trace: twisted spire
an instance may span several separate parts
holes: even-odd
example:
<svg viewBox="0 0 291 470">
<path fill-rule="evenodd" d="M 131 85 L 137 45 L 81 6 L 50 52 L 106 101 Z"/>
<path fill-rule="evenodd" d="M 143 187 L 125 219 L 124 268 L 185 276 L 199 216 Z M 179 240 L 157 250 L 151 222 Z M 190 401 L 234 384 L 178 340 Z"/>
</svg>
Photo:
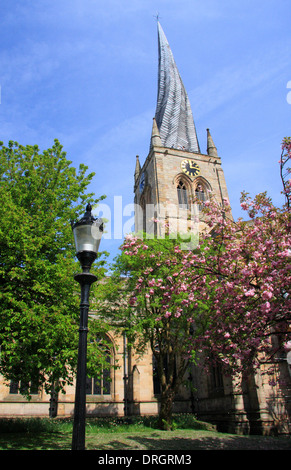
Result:
<svg viewBox="0 0 291 470">
<path fill-rule="evenodd" d="M 160 23 L 158 22 L 159 65 L 158 74 L 158 96 L 155 117 L 163 146 L 173 148 L 179 149 L 183 148 L 190 152 L 200 153 L 200 150 L 191 108 L 188 96 L 185 89 L 168 42 Z"/>
</svg>

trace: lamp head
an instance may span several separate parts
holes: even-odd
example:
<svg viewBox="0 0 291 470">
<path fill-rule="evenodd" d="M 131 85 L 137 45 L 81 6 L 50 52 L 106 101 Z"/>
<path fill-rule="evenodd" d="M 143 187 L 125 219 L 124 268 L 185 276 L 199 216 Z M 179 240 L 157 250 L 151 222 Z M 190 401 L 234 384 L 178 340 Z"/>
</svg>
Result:
<svg viewBox="0 0 291 470">
<path fill-rule="evenodd" d="M 84 215 L 81 219 L 74 223 L 72 223 L 72 229 L 73 231 L 76 249 L 76 255 L 80 262 L 84 272 L 89 272 L 91 266 L 94 260 L 96 259 L 103 231 L 103 220 L 94 217 L 91 212 L 92 208 L 90 202 L 86 207 L 86 211 Z"/>
</svg>

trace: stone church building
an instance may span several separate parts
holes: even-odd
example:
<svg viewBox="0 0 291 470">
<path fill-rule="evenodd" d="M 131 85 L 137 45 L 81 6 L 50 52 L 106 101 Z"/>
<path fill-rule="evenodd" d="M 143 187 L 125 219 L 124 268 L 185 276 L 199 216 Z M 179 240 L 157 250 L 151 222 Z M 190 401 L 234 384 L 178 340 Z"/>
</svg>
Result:
<svg viewBox="0 0 291 470">
<path fill-rule="evenodd" d="M 168 42 L 158 21 L 159 62 L 158 75 L 158 93 L 156 111 L 153 122 L 148 155 L 142 165 L 137 156 L 134 177 L 134 201 L 136 206 L 135 230 L 159 234 L 160 226 L 155 221 L 163 219 L 179 231 L 191 228 L 195 216 L 197 231 L 203 229 L 199 220 L 199 203 L 194 215 L 192 202 L 195 197 L 203 204 L 210 192 L 222 206 L 224 199 L 228 199 L 227 187 L 222 166 L 223 160 L 218 154 L 209 130 L 206 130 L 207 154 L 201 152 L 189 100 Z M 239 381 L 223 376 L 218 365 L 208 375 L 201 369 L 193 369 L 187 378 L 194 386 L 182 388 L 175 399 L 174 412 L 194 413 L 199 419 L 216 424 L 219 430 L 241 433 L 290 433 L 291 409 L 291 374 L 285 351 L 278 350 L 272 359 L 272 363 L 266 364 L 265 368 L 272 367 L 274 386 L 269 384 L 270 376 L 258 373 Z M 126 337 L 118 337 L 112 332 L 110 338 L 112 349 L 109 361 L 119 366 L 103 373 L 101 383 L 88 378 L 87 387 L 87 416 L 158 414 L 159 388 L 155 372 L 155 366 L 150 349 L 140 358 L 127 348 Z M 54 401 L 42 391 L 36 390 L 29 402 L 21 394 L 22 384 L 12 383 L 6 386 L 0 377 L 0 417 L 23 416 L 72 416 L 74 411 L 75 386 L 67 387 L 66 394 L 62 394 Z"/>
</svg>

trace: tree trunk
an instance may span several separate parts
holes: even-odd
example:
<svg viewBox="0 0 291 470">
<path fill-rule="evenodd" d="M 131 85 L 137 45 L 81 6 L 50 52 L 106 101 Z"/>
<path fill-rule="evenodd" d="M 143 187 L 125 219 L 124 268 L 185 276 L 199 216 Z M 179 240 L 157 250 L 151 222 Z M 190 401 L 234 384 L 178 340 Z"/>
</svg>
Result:
<svg viewBox="0 0 291 470">
<path fill-rule="evenodd" d="M 159 428 L 164 430 L 168 430 L 172 429 L 172 420 L 173 402 L 175 394 L 174 394 L 172 390 L 165 390 L 167 391 L 162 391 L 161 396 L 160 408 L 159 415 Z"/>
<path fill-rule="evenodd" d="M 181 383 L 189 360 L 178 359 L 173 349 L 168 348 L 166 354 L 155 351 L 154 352 L 157 362 L 157 370 L 160 383 L 160 390 L 161 394 L 160 399 L 159 424 L 160 429 L 169 430 L 167 429 L 172 429 L 172 423 L 173 405 L 174 399 Z"/>
<path fill-rule="evenodd" d="M 51 391 L 50 398 L 49 417 L 52 418 L 53 418 L 57 417 L 58 407 L 58 393 L 56 390 L 55 383 Z"/>
</svg>

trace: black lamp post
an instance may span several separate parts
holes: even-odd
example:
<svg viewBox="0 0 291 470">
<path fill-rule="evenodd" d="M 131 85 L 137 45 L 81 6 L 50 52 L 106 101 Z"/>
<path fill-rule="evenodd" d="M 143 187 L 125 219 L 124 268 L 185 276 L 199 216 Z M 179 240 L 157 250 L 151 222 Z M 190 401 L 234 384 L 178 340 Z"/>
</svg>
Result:
<svg viewBox="0 0 291 470">
<path fill-rule="evenodd" d="M 86 405 L 86 373 L 87 351 L 88 318 L 89 306 L 89 297 L 90 287 L 98 278 L 89 272 L 92 264 L 97 256 L 103 230 L 103 223 L 102 219 L 97 219 L 92 216 L 91 212 L 92 208 L 88 203 L 84 216 L 78 221 L 72 224 L 72 228 L 74 236 L 76 249 L 76 255 L 82 267 L 82 273 L 75 275 L 74 279 L 80 284 L 81 288 L 80 317 L 79 338 L 78 359 L 75 398 L 74 421 L 72 443 L 72 450 L 85 450 L 85 427 Z"/>
</svg>

